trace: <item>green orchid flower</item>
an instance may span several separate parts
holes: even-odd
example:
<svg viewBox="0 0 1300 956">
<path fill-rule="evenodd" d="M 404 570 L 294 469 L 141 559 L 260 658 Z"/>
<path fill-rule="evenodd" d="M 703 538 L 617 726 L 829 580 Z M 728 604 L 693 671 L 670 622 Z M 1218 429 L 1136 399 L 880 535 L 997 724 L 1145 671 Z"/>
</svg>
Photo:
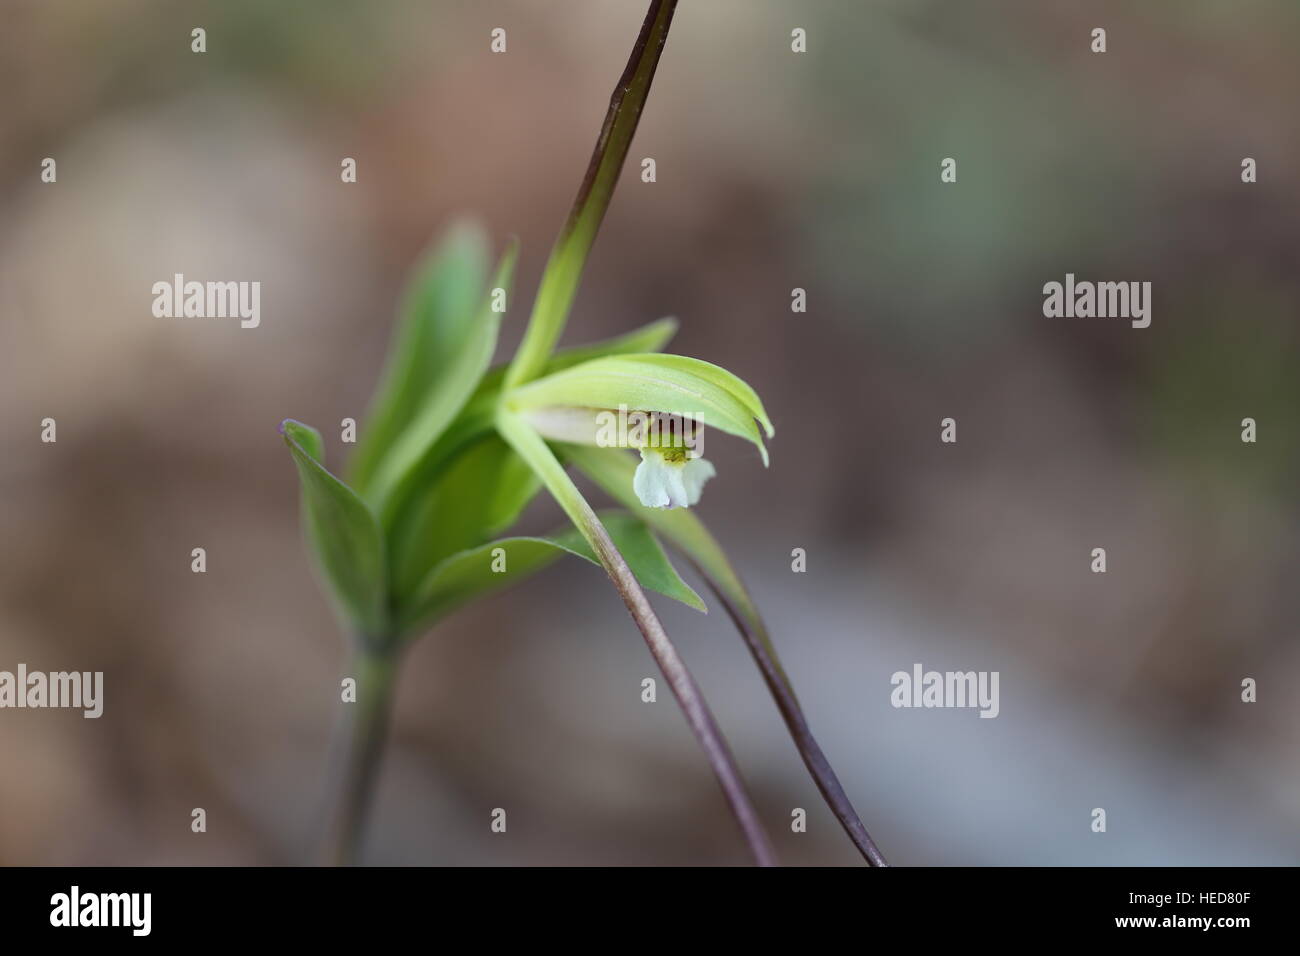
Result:
<svg viewBox="0 0 1300 956">
<path fill-rule="evenodd" d="M 642 354 L 596 358 L 514 389 L 503 397 L 503 412 L 516 414 L 546 438 L 577 443 L 637 449 L 642 457 L 632 483 L 642 505 L 659 508 L 688 507 L 697 503 L 705 483 L 715 475 L 715 469 L 700 452 L 706 425 L 755 443 L 766 467 L 768 456 L 758 426 L 771 438 L 775 431 L 755 391 L 734 375 L 710 363 L 678 355 Z"/>
</svg>

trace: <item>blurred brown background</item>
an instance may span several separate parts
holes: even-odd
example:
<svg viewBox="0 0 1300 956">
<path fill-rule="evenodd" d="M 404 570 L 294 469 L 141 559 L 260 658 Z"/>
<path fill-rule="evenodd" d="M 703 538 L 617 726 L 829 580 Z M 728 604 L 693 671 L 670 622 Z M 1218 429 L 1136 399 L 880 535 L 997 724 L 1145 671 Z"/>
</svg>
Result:
<svg viewBox="0 0 1300 956">
<path fill-rule="evenodd" d="M 1121 3 L 682 0 L 630 163 L 590 264 L 565 341 L 594 340 L 671 313 L 684 323 L 673 349 L 725 364 L 759 388 L 778 426 L 769 472 L 739 442 L 712 441 L 719 472 L 700 508 L 753 586 L 819 738 L 881 847 L 898 864 L 1295 863 L 1300 853 L 1297 589 L 1300 402 L 1299 6 L 1291 1 Z M 300 543 L 295 473 L 275 428 L 288 415 L 321 427 L 337 465 L 339 420 L 362 415 L 382 360 L 404 275 L 424 244 L 459 213 L 482 215 L 497 240 L 523 239 L 516 302 L 529 300 L 644 12 L 644 0 L 61 2 L 3 0 L 0 122 L 0 668 L 104 670 L 105 715 L 0 710 L 0 863 L 292 863 L 308 860 L 345 649 Z M 364 858 L 391 864 L 743 864 L 747 856 L 706 765 L 665 687 L 654 706 L 639 701 L 640 679 L 658 675 L 634 628 L 598 570 L 571 561 L 451 620 L 410 657 Z M 842 864 L 858 859 L 816 794 L 753 667 L 719 607 L 707 617 L 660 602 L 664 618 L 712 702 L 787 863 Z M 1001 671 L 1001 715 L 891 709 L 889 675 L 912 667 Z M 150 286 L 172 276 L 262 281 L 262 323 L 152 317 Z M 1043 318 L 1041 286 L 1064 277 L 1153 281 L 1153 322 Z M 526 518 L 529 531 L 557 525 L 557 509 L 541 500 Z M 516 343 L 528 309 L 513 308 L 501 357 Z M 958 419 L 958 445 L 938 443 L 942 417 Z M 489 30 L 507 28 L 508 54 L 488 53 Z M 809 833 L 789 833 L 790 808 L 808 809 Z M 491 808 L 508 809 L 509 833 L 489 833 Z M 340 183 L 341 157 L 357 158 L 359 183 Z M 939 161 L 957 158 L 958 184 L 940 184 Z M 1108 574 L 1088 572 L 1093 547 L 1108 549 Z M 1108 29 L 1108 53 L 1088 52 L 1094 26 Z M 657 159 L 657 184 L 636 176 L 641 156 Z M 208 574 L 190 573 L 190 550 L 207 548 Z M 790 573 L 791 548 L 808 549 L 808 573 Z M 208 833 L 190 833 L 190 808 L 207 809 Z M 794 26 L 808 29 L 808 54 L 789 52 Z M 44 156 L 58 159 L 58 184 L 38 180 Z M 1259 703 L 1239 702 L 1245 676 L 1259 680 Z M 58 444 L 38 441 L 45 416 L 58 419 Z M 206 27 L 208 53 L 190 53 L 192 27 Z M 1259 183 L 1239 181 L 1244 156 L 1258 160 Z M 808 313 L 790 313 L 794 286 L 808 289 Z M 1258 444 L 1239 441 L 1245 416 L 1259 421 Z M 1107 834 L 1088 830 L 1096 806 L 1108 810 Z"/>
</svg>

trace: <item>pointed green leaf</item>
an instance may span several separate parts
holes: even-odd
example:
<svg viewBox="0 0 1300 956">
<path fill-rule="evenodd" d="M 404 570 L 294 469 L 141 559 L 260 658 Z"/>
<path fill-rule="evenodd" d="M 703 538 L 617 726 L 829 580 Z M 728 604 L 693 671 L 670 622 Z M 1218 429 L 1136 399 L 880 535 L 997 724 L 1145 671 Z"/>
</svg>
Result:
<svg viewBox="0 0 1300 956">
<path fill-rule="evenodd" d="M 642 326 L 628 333 L 608 339 L 585 345 L 559 349 L 546 364 L 543 374 L 549 374 L 575 366 L 592 359 L 614 355 L 657 353 L 674 337 L 680 325 L 676 317 L 664 317 Z"/>
<path fill-rule="evenodd" d="M 305 452 L 312 459 L 323 466 L 325 455 L 323 438 L 318 430 L 292 419 L 288 419 L 281 423 L 280 432 L 286 438 L 286 442 L 290 441 L 296 442 L 301 450 Z"/>
<path fill-rule="evenodd" d="M 384 548 L 378 524 L 368 507 L 350 488 L 325 469 L 322 463 L 322 442 L 318 432 L 299 422 L 287 420 L 281 424 L 281 432 L 299 473 L 305 529 L 320 572 L 335 603 L 352 628 L 365 636 L 376 640 L 387 635 L 387 606 Z"/>
<path fill-rule="evenodd" d="M 416 591 L 398 610 L 398 633 L 411 637 L 457 609 L 480 598 L 504 589 L 548 566 L 566 552 L 545 538 L 512 537 L 497 540 L 451 556 L 432 569 Z M 504 554 L 504 571 L 492 571 L 493 561 L 502 559 Z"/>
<path fill-rule="evenodd" d="M 389 536 L 389 551 L 394 593 L 399 599 L 411 592 L 437 563 L 450 555 L 484 543 L 513 525 L 519 514 L 540 489 L 540 482 L 528 467 L 498 436 L 488 433 L 457 455 L 437 478 L 416 495 L 402 519 L 395 524 Z"/>
<path fill-rule="evenodd" d="M 530 380 L 541 372 L 562 331 L 579 284 L 584 265 L 606 211 L 640 119 L 669 30 L 677 0 L 653 0 L 623 74 L 615 88 L 589 166 L 569 216 L 555 244 L 541 281 L 528 327 L 508 373 L 508 384 L 512 387 Z"/>
<path fill-rule="evenodd" d="M 512 409 L 520 410 L 548 406 L 573 406 L 612 409 L 625 405 L 630 410 L 655 411 L 695 418 L 705 425 L 747 439 L 758 448 L 766 465 L 768 456 L 754 418 L 759 417 L 766 428 L 771 429 L 765 412 L 750 388 L 722 368 L 676 355 L 673 362 L 660 361 L 669 357 L 653 354 L 600 357 L 539 379 L 512 391 L 506 399 Z"/>
<path fill-rule="evenodd" d="M 449 351 L 439 371 L 439 377 L 426 392 L 422 402 L 409 423 L 383 455 L 365 497 L 381 507 L 385 499 L 451 424 L 473 394 L 490 363 L 496 344 L 502 313 L 493 310 L 494 288 L 509 289 L 517 253 L 517 243 L 512 241 L 503 255 L 472 322 L 466 326 L 458 342 L 449 343 Z"/>
<path fill-rule="evenodd" d="M 401 630 L 408 632 L 427 624 L 482 596 L 505 588 L 547 566 L 565 553 L 576 555 L 598 565 L 599 561 L 579 532 L 571 528 L 555 535 L 544 537 L 514 537 L 496 540 L 450 556 L 432 570 L 400 613 Z M 601 514 L 601 520 L 638 580 L 643 586 L 703 612 L 707 609 L 699 595 L 682 580 L 653 536 L 640 521 L 621 511 Z"/>
<path fill-rule="evenodd" d="M 440 240 L 423 255 L 404 294 L 386 366 L 350 463 L 349 477 L 355 488 L 364 493 L 387 449 L 414 418 L 430 389 L 442 378 L 474 324 L 488 266 L 488 242 L 482 227 L 463 221 L 452 226 Z"/>
<path fill-rule="evenodd" d="M 604 511 L 597 515 L 642 586 L 686 605 L 702 613 L 707 613 L 707 607 L 701 598 L 680 576 L 653 535 L 643 522 L 623 511 Z M 581 534 L 574 529 L 557 538 L 567 549 L 599 566 L 599 560 Z"/>
</svg>

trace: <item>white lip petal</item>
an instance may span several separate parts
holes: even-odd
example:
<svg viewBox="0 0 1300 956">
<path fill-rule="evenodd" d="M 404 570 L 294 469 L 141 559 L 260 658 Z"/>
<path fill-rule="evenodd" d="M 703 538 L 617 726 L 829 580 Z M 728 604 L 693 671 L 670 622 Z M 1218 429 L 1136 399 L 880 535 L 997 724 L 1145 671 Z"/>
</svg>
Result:
<svg viewBox="0 0 1300 956">
<path fill-rule="evenodd" d="M 705 483 L 716 475 L 716 471 L 713 465 L 703 458 L 694 458 L 687 461 L 681 469 L 683 481 L 687 495 L 687 505 L 695 505 L 700 499 Z"/>
<path fill-rule="evenodd" d="M 659 462 L 657 468 L 654 460 L 649 460 L 643 450 L 641 463 L 637 466 L 633 480 L 634 491 L 642 504 L 647 507 L 656 508 L 670 508 L 670 498 L 662 476 L 664 466 L 662 460 L 657 454 L 652 457 Z"/>
<path fill-rule="evenodd" d="M 715 470 L 711 464 L 702 458 L 679 462 L 667 462 L 658 450 L 645 448 L 641 452 L 641 461 L 636 470 L 633 480 L 634 491 L 643 505 L 654 508 L 684 508 L 697 503 L 700 498 L 704 484 L 715 475 Z"/>
</svg>

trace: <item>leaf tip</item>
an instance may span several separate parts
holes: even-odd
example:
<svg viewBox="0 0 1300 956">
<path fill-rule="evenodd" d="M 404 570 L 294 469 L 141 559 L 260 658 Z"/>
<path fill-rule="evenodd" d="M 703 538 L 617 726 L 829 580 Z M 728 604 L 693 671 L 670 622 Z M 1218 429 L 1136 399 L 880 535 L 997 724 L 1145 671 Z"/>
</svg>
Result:
<svg viewBox="0 0 1300 956">
<path fill-rule="evenodd" d="M 675 316 L 665 316 L 651 323 L 649 327 L 658 331 L 664 336 L 665 342 L 673 337 L 680 328 L 680 320 Z"/>
</svg>

